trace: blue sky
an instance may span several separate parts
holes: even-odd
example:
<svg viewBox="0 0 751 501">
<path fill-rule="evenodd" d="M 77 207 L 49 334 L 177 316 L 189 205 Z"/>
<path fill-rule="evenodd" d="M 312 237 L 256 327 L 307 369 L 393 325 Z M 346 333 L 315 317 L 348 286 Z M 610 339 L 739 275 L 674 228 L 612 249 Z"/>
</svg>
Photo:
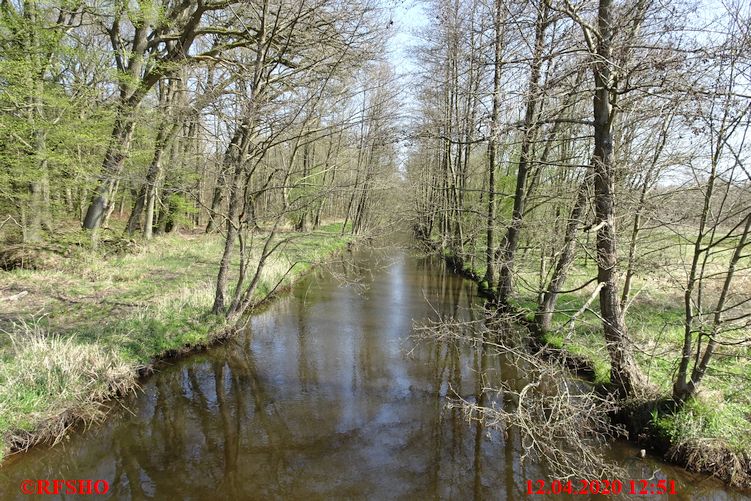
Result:
<svg viewBox="0 0 751 501">
<path fill-rule="evenodd" d="M 410 54 L 410 50 L 417 40 L 413 35 L 414 30 L 425 26 L 428 22 L 423 6 L 420 2 L 413 0 L 384 0 L 384 5 L 388 10 L 394 23 L 392 27 L 397 32 L 389 42 L 390 59 L 398 74 L 402 75 L 416 69 L 414 58 Z"/>
</svg>

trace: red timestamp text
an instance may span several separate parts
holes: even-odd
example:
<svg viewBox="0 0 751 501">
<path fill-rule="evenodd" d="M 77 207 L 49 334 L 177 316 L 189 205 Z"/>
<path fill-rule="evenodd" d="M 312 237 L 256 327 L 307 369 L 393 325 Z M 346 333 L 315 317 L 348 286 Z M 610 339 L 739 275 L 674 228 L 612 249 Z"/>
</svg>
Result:
<svg viewBox="0 0 751 501">
<path fill-rule="evenodd" d="M 672 495 L 677 494 L 675 480 L 656 480 L 634 479 L 623 481 L 617 479 L 611 480 L 606 479 L 598 480 L 578 479 L 580 480 L 554 480 L 550 482 L 543 480 L 526 480 L 527 495 L 569 494 L 574 495 L 618 495 L 623 493 L 633 495 Z"/>
</svg>

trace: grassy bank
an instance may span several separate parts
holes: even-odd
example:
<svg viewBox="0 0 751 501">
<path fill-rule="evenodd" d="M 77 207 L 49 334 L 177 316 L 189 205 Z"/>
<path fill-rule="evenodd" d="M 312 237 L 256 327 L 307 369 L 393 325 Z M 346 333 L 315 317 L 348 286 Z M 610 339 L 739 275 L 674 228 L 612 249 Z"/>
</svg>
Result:
<svg viewBox="0 0 751 501">
<path fill-rule="evenodd" d="M 641 401 L 632 403 L 642 414 L 633 418 L 641 427 L 635 435 L 646 448 L 655 448 L 667 458 L 692 470 L 712 474 L 735 486 L 751 487 L 751 347 L 740 345 L 719 346 L 697 397 L 677 410 L 662 404 L 669 399 L 683 341 L 684 319 L 682 281 L 688 255 L 678 240 L 668 247 L 665 243 L 671 236 L 654 239 L 650 247 L 644 247 L 633 289 L 635 293 L 628 306 L 626 320 L 638 363 L 649 380 L 653 393 Z M 590 296 L 595 283 L 579 291 L 560 295 L 551 332 L 544 335 L 543 342 L 553 348 L 560 349 L 586 364 L 593 375 L 593 383 L 604 385 L 610 381 L 610 363 L 603 336 L 597 299 L 574 323 L 568 323 L 572 315 L 580 310 Z M 523 255 L 517 260 L 516 307 L 531 319 L 536 306 L 536 288 L 539 284 L 539 261 L 526 260 Z M 479 279 L 485 272 L 481 242 L 476 251 L 460 261 L 445 251 L 445 257 L 454 263 L 461 261 L 463 274 L 478 281 L 481 288 L 485 286 Z M 566 289 L 573 289 L 596 276 L 596 263 L 591 259 L 578 258 L 569 274 Z M 751 297 L 751 272 L 746 265 L 739 280 L 746 297 Z M 718 272 L 726 264 L 731 249 L 715 253 L 712 258 Z M 736 335 L 739 340 L 749 337 L 749 332 L 738 331 Z M 707 291 L 719 285 L 708 282 Z"/>
<path fill-rule="evenodd" d="M 221 235 L 166 235 L 148 242 L 129 244 L 127 251 L 106 256 L 112 249 L 104 245 L 97 253 L 75 250 L 56 260 L 53 269 L 0 271 L 0 370 L 0 455 L 41 442 L 53 442 L 63 436 L 70 425 L 82 419 L 91 420 L 101 416 L 104 399 L 135 389 L 139 373 L 161 358 L 209 344 L 228 329 L 222 318 L 208 314 L 212 304 L 217 270 L 223 247 Z M 282 286 L 289 285 L 312 267 L 345 247 L 348 240 L 339 236 L 341 224 L 331 224 L 318 230 L 297 236 L 281 247 L 264 269 L 256 294 L 260 302 L 281 279 Z M 291 237 L 289 233 L 277 238 Z"/>
</svg>

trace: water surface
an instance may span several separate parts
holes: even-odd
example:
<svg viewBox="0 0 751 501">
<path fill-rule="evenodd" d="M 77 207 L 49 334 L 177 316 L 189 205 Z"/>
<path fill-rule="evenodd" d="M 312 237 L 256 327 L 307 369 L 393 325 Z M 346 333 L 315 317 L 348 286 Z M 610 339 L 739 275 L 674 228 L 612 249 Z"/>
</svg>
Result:
<svg viewBox="0 0 751 501">
<path fill-rule="evenodd" d="M 417 256 L 405 249 L 394 247 L 385 250 L 356 253 L 312 274 L 293 288 L 292 293 L 251 318 L 246 331 L 226 344 L 194 356 L 167 364 L 143 383 L 143 391 L 114 409 L 107 422 L 71 434 L 70 440 L 53 448 L 40 447 L 14 457 L 0 471 L 0 499 L 28 499 L 18 488 L 24 479 L 105 479 L 110 483 L 109 499 L 526 499 L 527 480 L 548 479 L 543 467 L 520 462 L 519 437 L 513 433 L 506 436 L 466 422 L 460 411 L 446 409 L 447 395 L 459 394 L 469 398 L 480 394 L 485 383 L 504 380 L 513 385 L 524 383 L 524 372 L 501 358 L 475 348 L 424 342 L 415 349 L 410 337 L 414 320 L 421 321 L 439 313 L 468 319 L 478 314 L 475 285 L 447 271 L 439 260 Z M 720 484 L 650 459 L 637 459 L 635 448 L 617 443 L 610 452 L 628 470 L 631 478 L 676 479 L 679 496 L 639 496 L 643 499 L 750 499 L 743 494 L 726 492 Z M 530 498 L 556 499 L 552 494 Z"/>
</svg>

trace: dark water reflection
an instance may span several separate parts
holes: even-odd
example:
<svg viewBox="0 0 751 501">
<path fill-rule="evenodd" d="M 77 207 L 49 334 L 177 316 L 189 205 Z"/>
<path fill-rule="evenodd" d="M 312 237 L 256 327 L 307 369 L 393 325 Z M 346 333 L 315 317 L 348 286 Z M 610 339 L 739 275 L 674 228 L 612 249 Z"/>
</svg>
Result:
<svg viewBox="0 0 751 501">
<path fill-rule="evenodd" d="M 398 248 L 384 253 L 362 253 L 332 267 L 333 273 L 320 271 L 294 288 L 293 294 L 252 318 L 247 333 L 218 348 L 170 365 L 145 382 L 143 392 L 126 403 L 128 410 L 118 409 L 106 423 L 76 434 L 66 444 L 51 449 L 39 448 L 15 458 L 0 470 L 0 499 L 25 499 L 19 488 L 22 479 L 106 479 L 111 485 L 108 497 L 122 499 L 315 499 L 342 498 L 395 499 L 526 499 L 526 480 L 548 477 L 539 466 L 519 463 L 519 437 L 512 433 L 507 437 L 466 423 L 460 411 L 446 409 L 446 395 L 453 390 L 469 398 L 480 395 L 485 382 L 523 380 L 523 371 L 482 350 L 433 343 L 420 346 L 409 355 L 412 322 L 440 313 L 472 318 L 475 285 L 447 272 L 437 260 L 416 257 Z M 716 483 L 686 476 L 676 469 L 650 461 L 633 459 L 636 452 L 620 444 L 611 452 L 630 468 L 631 478 L 648 478 L 659 468 L 658 478 L 678 479 L 680 499 L 747 499 L 739 494 L 729 495 Z M 375 257 L 391 256 L 387 263 Z M 532 496 L 551 500 L 555 496 Z"/>
</svg>

